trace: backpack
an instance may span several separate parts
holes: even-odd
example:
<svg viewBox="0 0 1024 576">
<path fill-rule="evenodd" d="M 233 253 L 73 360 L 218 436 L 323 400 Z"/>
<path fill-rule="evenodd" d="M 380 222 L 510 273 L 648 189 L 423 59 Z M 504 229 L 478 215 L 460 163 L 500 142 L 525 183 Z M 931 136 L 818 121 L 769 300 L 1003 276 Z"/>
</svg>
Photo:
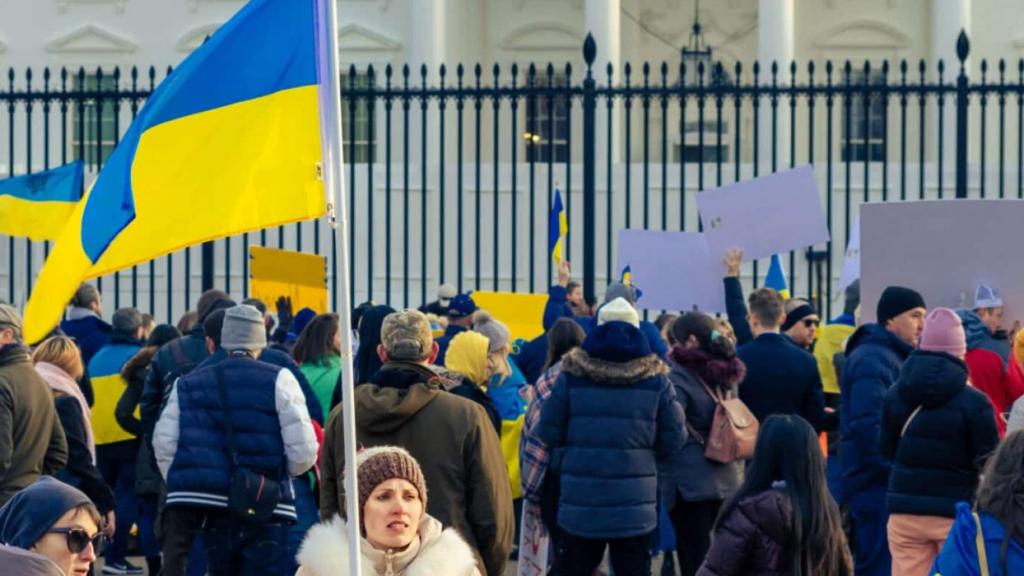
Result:
<svg viewBox="0 0 1024 576">
<path fill-rule="evenodd" d="M 702 386 L 715 403 L 716 407 L 710 431 L 706 439 L 688 424 L 689 431 L 705 449 L 705 457 L 709 460 L 721 463 L 731 463 L 736 461 L 749 459 L 753 456 L 760 423 L 741 399 L 732 397 L 731 392 L 723 396 L 712 389 L 701 380 Z"/>
</svg>

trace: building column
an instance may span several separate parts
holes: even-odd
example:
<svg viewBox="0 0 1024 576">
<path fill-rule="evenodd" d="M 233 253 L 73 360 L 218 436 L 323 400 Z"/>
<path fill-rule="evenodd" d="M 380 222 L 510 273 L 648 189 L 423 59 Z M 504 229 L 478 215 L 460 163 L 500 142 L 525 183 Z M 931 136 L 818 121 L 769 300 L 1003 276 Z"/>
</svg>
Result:
<svg viewBox="0 0 1024 576">
<path fill-rule="evenodd" d="M 794 0 L 759 0 L 758 25 L 758 60 L 760 64 L 759 82 L 761 86 L 771 85 L 772 79 L 771 69 L 773 62 L 778 64 L 777 84 L 781 87 L 790 84 L 790 65 L 794 58 Z M 760 102 L 759 133 L 759 162 L 763 169 L 759 172 L 763 174 L 771 170 L 772 146 L 772 116 L 771 99 L 765 98 Z M 775 137 L 777 168 L 788 167 L 790 159 L 789 155 L 790 143 L 789 124 L 790 114 L 788 101 L 780 98 L 778 102 Z"/>
<path fill-rule="evenodd" d="M 593 75 L 599 86 L 607 84 L 607 65 L 611 62 L 613 69 L 613 84 L 621 84 L 623 75 L 621 53 L 621 11 L 620 0 L 585 0 L 585 15 L 584 38 L 587 32 L 593 35 L 597 49 L 596 59 L 593 65 Z M 608 189 L 607 184 L 601 186 L 606 180 L 608 158 L 614 163 L 622 160 L 621 147 L 624 137 L 621 120 L 621 102 L 616 102 L 613 111 L 611 128 L 612 132 L 612 149 L 608 150 L 607 137 L 609 126 L 605 99 L 598 99 L 597 106 L 595 132 L 597 138 L 595 159 L 597 170 L 596 182 L 600 188 Z M 582 44 L 580 53 L 582 57 Z"/>
<path fill-rule="evenodd" d="M 441 167 L 438 145 L 439 121 L 438 104 L 436 100 L 428 100 L 425 117 L 419 97 L 410 100 L 409 130 L 408 134 L 410 205 L 413 234 L 418 235 L 421 200 L 420 194 L 426 195 L 427 223 L 438 221 L 438 184 Z M 410 67 L 409 88 L 420 88 L 423 82 L 420 70 L 424 64 L 427 68 L 426 83 L 428 87 L 438 87 L 441 63 L 447 64 L 446 86 L 454 83 L 455 67 L 446 60 L 446 38 L 449 0 L 410 0 L 408 4 L 409 16 L 405 61 Z M 420 256 L 415 249 L 411 255 L 409 289 L 411 302 L 418 302 L 422 286 L 425 282 L 428 298 L 436 291 L 438 282 L 437 255 L 443 247 L 439 245 L 436 235 L 428 232 L 428 264 L 425 278 L 421 278 Z M 401 162 L 402 140 L 405 136 L 400 121 L 393 126 L 398 152 L 392 156 L 392 162 Z M 400 87 L 403 80 L 400 68 L 392 81 Z M 421 191 L 424 174 L 426 174 L 426 189 Z M 397 101 L 394 109 L 401 111 L 401 102 Z M 426 146 L 422 140 L 424 127 L 426 132 Z M 451 155 L 446 155 L 446 165 L 451 163 Z"/>
<path fill-rule="evenodd" d="M 928 62 L 930 78 L 938 79 L 937 65 L 940 59 L 944 62 L 943 83 L 955 85 L 959 70 L 959 62 L 956 52 L 956 41 L 961 30 L 965 30 L 969 38 L 971 33 L 971 0 L 931 0 L 931 46 Z M 956 143 L 956 96 L 946 96 L 943 117 L 943 165 L 944 179 L 943 186 L 947 192 L 956 184 L 952 177 L 955 173 Z M 937 150 L 938 132 L 937 105 L 933 102 L 930 106 L 934 110 L 928 129 L 931 134 L 928 139 L 932 144 L 931 158 L 937 163 L 938 159 Z"/>
</svg>

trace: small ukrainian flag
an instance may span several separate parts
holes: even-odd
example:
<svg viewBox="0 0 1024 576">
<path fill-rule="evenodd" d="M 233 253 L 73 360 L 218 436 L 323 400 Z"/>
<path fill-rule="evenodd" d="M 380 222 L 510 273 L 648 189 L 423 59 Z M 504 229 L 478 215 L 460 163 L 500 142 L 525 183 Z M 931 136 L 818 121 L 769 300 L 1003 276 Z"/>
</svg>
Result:
<svg viewBox="0 0 1024 576">
<path fill-rule="evenodd" d="M 54 240 L 59 236 L 82 196 L 83 188 L 83 163 L 79 161 L 46 171 L 0 180 L 0 233 L 12 236 L 23 236 L 35 241 Z"/>
<path fill-rule="evenodd" d="M 776 254 L 772 256 L 770 266 L 767 272 L 764 283 L 764 287 L 772 288 L 779 292 L 783 299 L 790 299 L 790 294 L 786 277 L 780 255 Z"/>
<path fill-rule="evenodd" d="M 560 192 L 557 188 L 554 192 L 553 205 L 549 217 L 549 249 L 551 252 L 553 260 L 556 266 L 560 265 L 563 259 L 562 255 L 563 249 L 563 240 L 568 232 L 568 224 Z"/>
</svg>

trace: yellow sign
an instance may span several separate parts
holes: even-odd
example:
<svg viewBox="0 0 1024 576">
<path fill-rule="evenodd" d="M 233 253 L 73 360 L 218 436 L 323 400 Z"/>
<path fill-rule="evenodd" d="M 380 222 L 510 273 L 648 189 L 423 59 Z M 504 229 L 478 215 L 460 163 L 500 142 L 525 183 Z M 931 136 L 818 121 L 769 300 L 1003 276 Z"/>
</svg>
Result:
<svg viewBox="0 0 1024 576">
<path fill-rule="evenodd" d="M 250 246 L 250 297 L 258 298 L 272 308 L 279 297 L 291 297 L 293 312 L 307 307 L 319 313 L 325 313 L 328 309 L 328 302 L 326 268 L 326 258 L 322 256 L 255 246 Z"/>
<path fill-rule="evenodd" d="M 513 339 L 530 340 L 544 333 L 543 324 L 543 314 L 548 298 L 547 294 L 529 294 L 498 292 L 475 291 L 471 295 L 477 306 L 490 312 L 493 317 L 502 322 L 509 328 Z"/>
</svg>

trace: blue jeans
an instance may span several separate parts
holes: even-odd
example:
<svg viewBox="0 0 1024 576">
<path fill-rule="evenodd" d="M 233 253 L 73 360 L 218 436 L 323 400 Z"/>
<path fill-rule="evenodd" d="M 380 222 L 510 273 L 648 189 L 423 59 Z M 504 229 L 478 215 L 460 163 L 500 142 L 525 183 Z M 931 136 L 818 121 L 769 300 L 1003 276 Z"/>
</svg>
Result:
<svg viewBox="0 0 1024 576">
<path fill-rule="evenodd" d="M 892 562 L 888 544 L 887 531 L 888 513 L 886 509 L 886 490 L 882 488 L 874 488 L 854 496 L 848 496 L 848 512 L 852 526 L 852 550 L 855 562 L 855 576 L 890 576 Z"/>
<path fill-rule="evenodd" d="M 204 539 L 208 561 L 208 571 L 211 576 L 275 576 L 286 574 L 288 527 L 284 521 L 276 519 L 260 524 L 248 523 L 235 518 L 228 512 L 212 512 L 208 515 L 202 533 Z"/>
<path fill-rule="evenodd" d="M 296 558 L 295 558 L 309 529 L 319 521 L 319 514 L 318 503 L 315 499 L 309 476 L 309 474 L 302 477 L 293 479 L 292 483 L 295 494 L 295 505 L 298 518 L 297 523 L 290 526 L 288 530 L 288 568 L 285 574 L 294 574 L 299 568 Z"/>
<path fill-rule="evenodd" d="M 148 557 L 159 556 L 160 548 L 153 531 L 156 511 L 143 506 L 135 491 L 135 461 L 126 459 L 100 459 L 97 464 L 101 474 L 114 491 L 116 520 L 115 535 L 105 554 L 105 559 L 108 564 L 125 562 L 127 541 L 131 527 L 136 524 L 139 526 L 140 544 L 143 554 Z"/>
</svg>

